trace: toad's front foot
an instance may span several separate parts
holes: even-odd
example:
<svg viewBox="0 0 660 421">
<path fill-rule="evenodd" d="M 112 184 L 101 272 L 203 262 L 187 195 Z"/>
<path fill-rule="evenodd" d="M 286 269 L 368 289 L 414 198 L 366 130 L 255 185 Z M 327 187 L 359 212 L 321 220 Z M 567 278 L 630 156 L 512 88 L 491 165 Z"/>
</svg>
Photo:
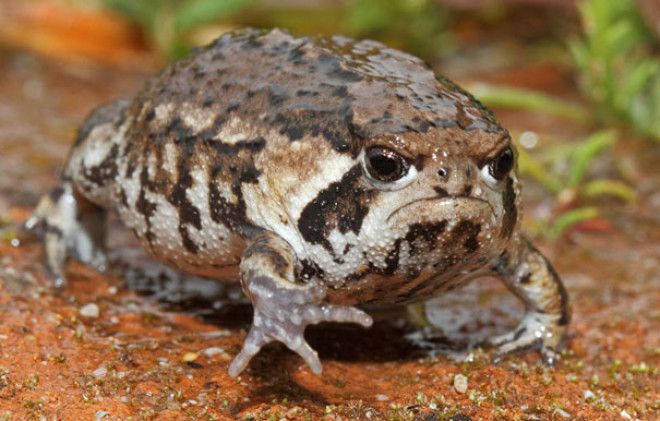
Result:
<svg viewBox="0 0 660 421">
<path fill-rule="evenodd" d="M 253 356 L 265 345 L 274 341 L 279 341 L 301 356 L 315 374 L 321 374 L 322 366 L 317 354 L 304 339 L 304 331 L 307 325 L 323 322 L 345 322 L 356 323 L 366 327 L 371 326 L 372 320 L 370 316 L 361 310 L 353 307 L 319 304 L 325 297 L 324 288 L 317 286 L 284 288 L 271 278 L 263 276 L 256 276 L 251 279 L 248 289 L 253 302 L 254 310 L 253 323 L 242 349 L 232 362 L 229 368 L 230 376 L 236 376 L 246 367 Z"/>
<path fill-rule="evenodd" d="M 559 351 L 562 345 L 566 332 L 566 325 L 560 325 L 561 316 L 553 314 L 545 314 L 534 312 L 530 312 L 525 316 L 516 329 L 510 332 L 489 339 L 489 344 L 498 348 L 493 356 L 493 361 L 498 362 L 502 360 L 505 355 L 532 349 L 539 349 L 543 359 L 546 364 L 551 366 L 555 364 L 559 358 Z"/>
<path fill-rule="evenodd" d="M 229 374 L 234 377 L 241 373 L 255 354 L 265 345 L 274 341 L 282 342 L 290 349 L 299 354 L 316 374 L 320 373 L 322 368 L 317 354 L 304 339 L 305 326 L 322 322 L 351 322 L 367 327 L 371 326 L 372 320 L 368 314 L 354 307 L 332 305 L 325 303 L 326 289 L 320 285 L 296 283 L 294 277 L 295 255 L 287 242 L 273 233 L 265 231 L 255 236 L 243 253 L 240 266 L 242 289 L 251 300 L 254 310 L 253 323 L 241 351 L 230 364 Z"/>
</svg>

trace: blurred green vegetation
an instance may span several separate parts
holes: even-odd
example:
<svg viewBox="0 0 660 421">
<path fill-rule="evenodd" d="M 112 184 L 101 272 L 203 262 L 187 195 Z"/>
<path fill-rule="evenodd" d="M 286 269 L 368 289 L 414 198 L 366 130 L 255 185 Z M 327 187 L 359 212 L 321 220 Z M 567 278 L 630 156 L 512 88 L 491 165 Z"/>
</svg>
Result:
<svg viewBox="0 0 660 421">
<path fill-rule="evenodd" d="M 272 3 L 255 0 L 101 0 L 105 6 L 125 16 L 139 24 L 157 51 L 171 59 L 181 58 L 196 44 L 193 33 L 206 25 L 225 23 L 224 29 L 230 29 L 234 26 L 285 27 L 293 32 L 312 33 L 342 33 L 356 37 L 368 37 L 380 39 L 393 46 L 405 49 L 419 55 L 427 56 L 447 44 L 447 10 L 434 0 L 352 0 L 307 6 L 276 5 Z"/>
<path fill-rule="evenodd" d="M 643 134 L 660 142 L 660 59 L 657 54 L 660 45 L 657 40 L 645 26 L 640 16 L 633 0 L 586 0 L 581 3 L 579 8 L 582 19 L 584 35 L 570 43 L 570 49 L 575 60 L 582 87 L 583 94 L 594 102 L 602 116 L 609 118 L 613 117 L 625 122 Z"/>
<path fill-rule="evenodd" d="M 547 237 L 554 240 L 560 237 L 572 226 L 581 222 L 603 216 L 603 214 L 596 204 L 600 198 L 606 196 L 619 198 L 622 202 L 632 203 L 637 200 L 636 191 L 625 183 L 617 179 L 594 177 L 589 172 L 595 159 L 613 146 L 617 139 L 617 133 L 612 130 L 603 130 L 573 142 L 552 144 L 533 156 L 522 147 L 518 147 L 518 166 L 521 173 L 534 179 L 550 193 L 554 200 L 553 208 L 556 210 L 549 220 L 536 220 L 533 229 L 537 235 Z"/>
<path fill-rule="evenodd" d="M 375 38 L 382 40 L 389 44 L 398 46 L 418 55 L 425 57 L 432 55 L 442 48 L 446 48 L 450 42 L 447 28 L 449 15 L 446 8 L 442 7 L 437 1 L 429 0 L 353 0 L 348 2 L 347 19 L 349 32 L 355 36 Z"/>
<path fill-rule="evenodd" d="M 494 85 L 485 83 L 475 83 L 468 86 L 468 90 L 483 103 L 491 107 L 503 107 L 527 110 L 555 116 L 567 119 L 579 124 L 588 124 L 594 121 L 588 109 L 582 105 L 551 96 L 547 94 L 537 91 L 525 89 Z"/>
<path fill-rule="evenodd" d="M 157 50 L 170 58 L 177 58 L 185 55 L 192 46 L 187 42 L 187 35 L 195 29 L 203 25 L 209 24 L 239 11 L 251 5 L 254 0 L 102 0 L 106 6 L 126 16 L 140 25 Z"/>
</svg>

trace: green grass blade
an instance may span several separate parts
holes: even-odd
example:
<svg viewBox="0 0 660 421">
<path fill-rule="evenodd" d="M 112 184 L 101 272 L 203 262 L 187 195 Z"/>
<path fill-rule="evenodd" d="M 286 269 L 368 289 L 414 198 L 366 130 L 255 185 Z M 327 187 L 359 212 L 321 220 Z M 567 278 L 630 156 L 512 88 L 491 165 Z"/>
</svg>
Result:
<svg viewBox="0 0 660 421">
<path fill-rule="evenodd" d="M 476 83 L 468 87 L 470 92 L 477 98 L 488 106 L 513 108 L 535 111 L 549 114 L 557 116 L 581 123 L 588 123 L 593 119 L 587 109 L 577 104 L 562 100 L 537 91 L 480 83 Z"/>
<path fill-rule="evenodd" d="M 585 194 L 590 197 L 593 197 L 605 195 L 609 195 L 617 197 L 627 202 L 632 203 L 637 200 L 637 194 L 635 190 L 626 184 L 618 180 L 602 179 L 598 179 L 585 184 L 583 190 Z"/>
<path fill-rule="evenodd" d="M 569 187 L 576 188 L 582 182 L 591 162 L 597 155 L 616 141 L 616 132 L 609 130 L 601 131 L 591 135 L 580 144 L 573 155 L 567 184 Z"/>
<path fill-rule="evenodd" d="M 562 214 L 553 222 L 549 229 L 548 236 L 551 240 L 555 240 L 562 236 L 570 227 L 581 222 L 592 219 L 600 216 L 599 210 L 594 207 L 583 207 L 579 208 L 573 209 Z"/>
<path fill-rule="evenodd" d="M 563 189 L 557 178 L 552 176 L 544 167 L 543 165 L 526 152 L 523 148 L 519 147 L 518 150 L 518 167 L 521 173 L 530 176 L 543 186 L 547 190 L 555 194 L 557 194 Z"/>
</svg>

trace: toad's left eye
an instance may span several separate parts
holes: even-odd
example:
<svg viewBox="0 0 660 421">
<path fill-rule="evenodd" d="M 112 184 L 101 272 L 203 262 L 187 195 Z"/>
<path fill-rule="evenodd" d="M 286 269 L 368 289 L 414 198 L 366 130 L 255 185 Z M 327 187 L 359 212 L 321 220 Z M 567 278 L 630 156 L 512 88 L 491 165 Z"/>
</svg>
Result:
<svg viewBox="0 0 660 421">
<path fill-rule="evenodd" d="M 406 175 L 410 166 L 405 159 L 392 150 L 381 147 L 373 147 L 366 152 L 366 167 L 369 174 L 373 179 L 383 182 L 392 182 L 398 180 Z"/>
<path fill-rule="evenodd" d="M 509 147 L 497 156 L 488 166 L 488 170 L 491 176 L 498 181 L 501 180 L 510 172 L 514 165 L 514 157 L 513 150 Z"/>
</svg>

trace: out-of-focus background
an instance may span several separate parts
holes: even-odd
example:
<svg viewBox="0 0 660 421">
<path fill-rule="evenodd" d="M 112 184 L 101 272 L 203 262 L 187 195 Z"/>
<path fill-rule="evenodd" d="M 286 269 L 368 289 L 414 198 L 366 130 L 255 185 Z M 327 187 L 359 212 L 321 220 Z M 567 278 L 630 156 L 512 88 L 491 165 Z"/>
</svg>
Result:
<svg viewBox="0 0 660 421">
<path fill-rule="evenodd" d="M 0 420 L 37 418 L 60 419 L 282 419 L 657 419 L 659 409 L 658 365 L 660 347 L 660 1 L 651 0 L 1 0 L 0 13 Z M 499 365 L 488 364 L 488 349 L 455 349 L 458 344 L 514 324 L 521 309 L 496 283 L 489 279 L 426 305 L 426 316 L 444 329 L 440 344 L 450 351 L 430 357 L 404 317 L 381 321 L 369 332 L 338 326 L 310 329 L 309 339 L 320 352 L 326 371 L 322 378 L 312 376 L 296 356 L 275 345 L 258 357 L 239 382 L 226 377 L 227 361 L 237 352 L 249 321 L 249 307 L 236 309 L 210 296 L 222 294 L 214 284 L 143 280 L 147 276 L 101 275 L 74 263 L 71 267 L 72 284 L 63 292 L 53 291 L 43 270 L 41 247 L 19 229 L 41 195 L 53 186 L 77 127 L 91 109 L 114 98 L 132 96 L 152 73 L 226 31 L 244 27 L 282 27 L 297 35 L 339 33 L 358 38 L 373 38 L 419 56 L 492 108 L 519 147 L 519 170 L 524 180 L 525 230 L 556 264 L 571 294 L 574 312 L 572 339 L 559 366 L 553 370 L 540 365 L 536 354 L 511 358 Z M 468 358 L 462 364 L 446 356 L 454 352 Z"/>
</svg>

